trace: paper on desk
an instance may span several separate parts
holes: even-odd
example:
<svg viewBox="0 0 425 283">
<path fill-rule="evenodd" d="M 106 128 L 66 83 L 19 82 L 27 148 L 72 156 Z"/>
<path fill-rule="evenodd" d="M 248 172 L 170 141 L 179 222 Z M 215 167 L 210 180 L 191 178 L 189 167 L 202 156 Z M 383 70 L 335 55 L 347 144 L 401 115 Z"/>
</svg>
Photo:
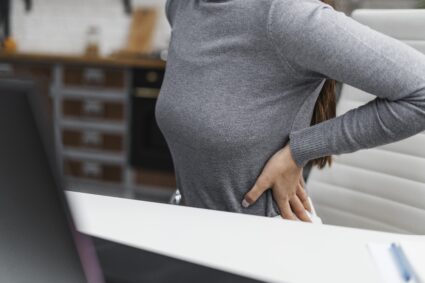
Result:
<svg viewBox="0 0 425 283">
<path fill-rule="evenodd" d="M 394 257 L 391 252 L 391 243 L 369 243 L 367 246 L 377 268 L 383 283 L 407 283 L 403 279 L 401 275 Z M 408 283 L 420 283 L 413 278 Z"/>
<path fill-rule="evenodd" d="M 400 246 L 404 253 L 408 259 L 417 277 L 419 282 L 425 283 L 425 242 L 407 241 L 401 241 Z"/>
</svg>

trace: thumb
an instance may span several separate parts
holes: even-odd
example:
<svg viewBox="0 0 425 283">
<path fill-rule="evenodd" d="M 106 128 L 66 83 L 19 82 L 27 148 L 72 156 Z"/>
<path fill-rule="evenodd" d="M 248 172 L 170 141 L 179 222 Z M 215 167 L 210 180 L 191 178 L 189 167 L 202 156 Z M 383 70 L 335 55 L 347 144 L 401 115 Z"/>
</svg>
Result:
<svg viewBox="0 0 425 283">
<path fill-rule="evenodd" d="M 242 206 L 245 208 L 249 207 L 251 205 L 256 202 L 261 195 L 271 186 L 271 182 L 268 182 L 267 179 L 262 176 L 260 176 L 257 180 L 255 184 L 251 189 L 245 196 L 242 202 Z"/>
</svg>

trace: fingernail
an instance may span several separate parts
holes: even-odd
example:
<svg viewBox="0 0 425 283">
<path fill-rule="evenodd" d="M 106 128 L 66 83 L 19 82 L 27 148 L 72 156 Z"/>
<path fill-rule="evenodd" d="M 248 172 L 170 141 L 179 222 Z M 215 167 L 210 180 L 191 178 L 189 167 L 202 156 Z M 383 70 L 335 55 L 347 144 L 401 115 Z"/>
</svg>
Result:
<svg viewBox="0 0 425 283">
<path fill-rule="evenodd" d="M 244 199 L 242 202 L 242 206 L 245 208 L 248 208 L 250 204 Z"/>
</svg>

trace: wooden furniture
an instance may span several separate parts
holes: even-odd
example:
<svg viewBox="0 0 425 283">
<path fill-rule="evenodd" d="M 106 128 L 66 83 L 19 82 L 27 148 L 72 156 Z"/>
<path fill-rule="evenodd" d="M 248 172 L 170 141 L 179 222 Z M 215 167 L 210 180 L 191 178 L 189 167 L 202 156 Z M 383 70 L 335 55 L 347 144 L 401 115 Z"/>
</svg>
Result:
<svg viewBox="0 0 425 283">
<path fill-rule="evenodd" d="M 175 189 L 174 174 L 155 171 L 140 170 L 131 168 L 129 164 L 130 150 L 130 97 L 133 91 L 132 78 L 134 71 L 147 77 L 140 79 L 147 82 L 147 88 L 153 90 L 149 82 L 153 77 L 162 78 L 164 72 L 165 64 L 162 60 L 149 58 L 133 60 L 127 59 L 105 58 L 36 54 L 0 54 L 0 76 L 36 80 L 43 93 L 50 97 L 51 116 L 54 123 L 57 149 L 62 159 L 62 170 L 66 175 L 69 187 L 84 191 L 88 188 L 96 187 L 108 193 L 130 197 L 140 188 L 151 187 L 159 187 Z M 159 92 L 160 83 L 156 85 L 156 96 Z"/>
</svg>

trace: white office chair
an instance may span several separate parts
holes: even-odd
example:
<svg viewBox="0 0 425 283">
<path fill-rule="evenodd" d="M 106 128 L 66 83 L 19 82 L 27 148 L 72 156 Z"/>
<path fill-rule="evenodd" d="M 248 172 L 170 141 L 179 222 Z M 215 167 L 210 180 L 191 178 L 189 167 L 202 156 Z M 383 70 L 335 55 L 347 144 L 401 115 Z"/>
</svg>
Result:
<svg viewBox="0 0 425 283">
<path fill-rule="evenodd" d="M 376 148 L 335 156 L 335 162 L 332 167 L 322 170 L 312 169 L 306 185 L 315 204 L 318 214 L 326 224 L 330 224 L 402 233 L 425 234 L 425 132 L 405 140 Z M 355 10 L 352 15 L 354 19 L 376 30 L 403 41 L 425 54 L 425 10 Z M 373 99 L 372 95 L 344 84 L 337 109 L 338 116 Z"/>
</svg>

